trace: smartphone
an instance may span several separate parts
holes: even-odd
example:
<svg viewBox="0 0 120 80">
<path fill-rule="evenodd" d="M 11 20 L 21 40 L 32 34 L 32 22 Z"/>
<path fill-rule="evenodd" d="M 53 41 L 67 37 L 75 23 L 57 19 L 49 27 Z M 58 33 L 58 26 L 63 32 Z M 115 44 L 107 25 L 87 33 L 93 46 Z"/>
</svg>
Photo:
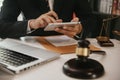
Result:
<svg viewBox="0 0 120 80">
<path fill-rule="evenodd" d="M 80 22 L 65 22 L 61 23 L 50 23 L 45 27 L 44 31 L 55 31 L 53 30 L 58 27 L 69 26 L 67 27 L 71 26 L 75 26 L 76 24 L 80 24 Z"/>
</svg>

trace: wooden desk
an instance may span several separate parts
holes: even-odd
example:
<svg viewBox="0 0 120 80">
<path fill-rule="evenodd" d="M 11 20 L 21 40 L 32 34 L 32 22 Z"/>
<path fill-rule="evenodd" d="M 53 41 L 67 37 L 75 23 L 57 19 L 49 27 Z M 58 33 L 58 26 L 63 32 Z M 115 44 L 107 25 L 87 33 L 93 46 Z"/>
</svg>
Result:
<svg viewBox="0 0 120 80">
<path fill-rule="evenodd" d="M 62 56 L 58 59 L 43 65 L 36 67 L 32 69 L 16 75 L 10 75 L 4 72 L 0 71 L 0 80 L 84 80 L 82 79 L 76 79 L 69 77 L 64 74 L 63 75 L 62 68 L 64 63 L 68 60 L 72 58 L 74 58 L 77 56 L 73 53 L 69 54 L 60 55 Z M 92 44 L 93 44 L 98 47 L 99 47 L 103 50 L 106 51 L 107 54 L 105 56 L 96 54 L 92 54 L 91 53 L 90 58 L 94 59 L 98 61 L 104 66 L 105 70 L 105 75 L 97 79 L 94 80 L 120 80 L 120 75 L 119 77 L 120 71 L 119 69 L 120 65 L 120 41 L 114 40 L 110 40 L 116 45 L 113 47 L 101 47 L 98 45 L 96 40 L 94 39 L 88 39 L 91 43 Z M 34 46 L 33 44 L 35 43 L 30 43 Z M 36 44 L 35 45 L 36 47 Z"/>
</svg>

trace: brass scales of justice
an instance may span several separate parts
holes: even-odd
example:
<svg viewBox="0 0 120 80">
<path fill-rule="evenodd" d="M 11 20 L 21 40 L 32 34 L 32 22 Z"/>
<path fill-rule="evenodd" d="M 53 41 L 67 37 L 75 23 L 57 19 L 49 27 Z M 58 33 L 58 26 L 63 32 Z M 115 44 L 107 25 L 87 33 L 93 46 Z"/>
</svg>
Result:
<svg viewBox="0 0 120 80">
<path fill-rule="evenodd" d="M 111 17 L 104 19 L 103 20 L 103 21 L 100 33 L 98 37 L 96 38 L 99 45 L 103 47 L 113 47 L 114 45 L 112 41 L 110 39 L 108 30 L 111 19 L 112 20 L 120 17 L 120 16 L 111 16 Z M 103 34 L 104 31 L 104 36 Z"/>
</svg>

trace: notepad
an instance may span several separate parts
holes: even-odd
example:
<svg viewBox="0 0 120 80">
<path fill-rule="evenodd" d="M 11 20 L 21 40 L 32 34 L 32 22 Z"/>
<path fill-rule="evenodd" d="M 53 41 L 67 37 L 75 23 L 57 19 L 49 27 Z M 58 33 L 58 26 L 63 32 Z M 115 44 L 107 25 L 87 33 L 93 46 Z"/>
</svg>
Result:
<svg viewBox="0 0 120 80">
<path fill-rule="evenodd" d="M 78 42 L 74 39 L 64 35 L 63 36 L 59 36 L 49 37 L 45 37 L 45 38 L 47 41 L 55 46 L 63 46 L 76 45 L 77 43 Z"/>
</svg>

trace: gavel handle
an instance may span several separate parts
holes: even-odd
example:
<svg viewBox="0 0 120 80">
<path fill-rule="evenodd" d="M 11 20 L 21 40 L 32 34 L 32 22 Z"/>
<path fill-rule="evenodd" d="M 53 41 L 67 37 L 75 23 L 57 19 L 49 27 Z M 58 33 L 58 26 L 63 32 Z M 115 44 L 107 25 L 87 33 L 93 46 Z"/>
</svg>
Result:
<svg viewBox="0 0 120 80">
<path fill-rule="evenodd" d="M 91 54 L 95 53 L 94 54 L 106 55 L 106 52 L 101 50 L 96 50 L 98 51 L 91 51 Z"/>
</svg>

